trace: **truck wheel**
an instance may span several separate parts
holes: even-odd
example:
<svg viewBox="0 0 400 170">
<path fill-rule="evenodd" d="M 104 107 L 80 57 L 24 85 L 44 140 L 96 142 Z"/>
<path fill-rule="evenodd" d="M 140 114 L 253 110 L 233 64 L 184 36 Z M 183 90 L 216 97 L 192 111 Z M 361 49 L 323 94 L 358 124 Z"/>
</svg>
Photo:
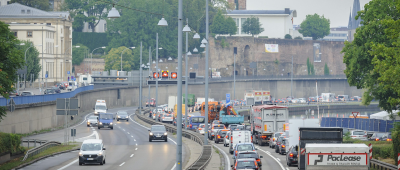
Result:
<svg viewBox="0 0 400 170">
<path fill-rule="evenodd" d="M 262 147 L 262 143 L 261 138 L 258 143 L 260 147 L 261 145 Z"/>
</svg>

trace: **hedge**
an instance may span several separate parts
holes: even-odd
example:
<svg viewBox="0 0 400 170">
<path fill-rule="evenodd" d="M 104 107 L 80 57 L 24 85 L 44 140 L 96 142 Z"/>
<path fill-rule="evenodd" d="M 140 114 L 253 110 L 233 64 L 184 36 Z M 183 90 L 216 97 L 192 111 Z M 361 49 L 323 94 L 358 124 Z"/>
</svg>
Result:
<svg viewBox="0 0 400 170">
<path fill-rule="evenodd" d="M 392 158 L 396 161 L 394 162 L 398 162 L 398 153 L 400 153 L 400 134 L 398 130 L 396 131 L 397 130 L 392 130 L 392 137 L 393 147 L 393 151 Z M 395 128 L 398 129 L 398 128 L 399 127 Z"/>
<path fill-rule="evenodd" d="M 96 48 L 104 46 L 108 46 L 108 42 L 111 41 L 107 38 L 107 34 L 105 33 L 101 33 L 83 32 L 73 32 L 72 39 L 72 44 L 75 45 L 79 43 L 84 45 L 88 47 L 90 50 L 90 52 Z M 100 53 L 102 49 L 97 50 L 99 51 L 96 50 L 96 53 Z"/>
<path fill-rule="evenodd" d="M 17 134 L 13 134 L 5 133 L 0 132 L 0 153 L 6 153 L 8 152 L 12 153 L 16 153 L 24 150 L 23 147 L 20 146 L 21 142 L 21 136 Z"/>
</svg>

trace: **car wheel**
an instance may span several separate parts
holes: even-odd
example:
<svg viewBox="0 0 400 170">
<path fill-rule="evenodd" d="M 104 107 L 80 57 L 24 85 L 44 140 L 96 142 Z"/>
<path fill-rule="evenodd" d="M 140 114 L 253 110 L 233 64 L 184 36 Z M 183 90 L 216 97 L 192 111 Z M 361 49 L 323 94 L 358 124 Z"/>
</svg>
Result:
<svg viewBox="0 0 400 170">
<path fill-rule="evenodd" d="M 109 128 L 112 130 L 113 130 L 113 127 Z"/>
<path fill-rule="evenodd" d="M 128 122 L 129 120 L 130 119 L 125 120 Z"/>
<path fill-rule="evenodd" d="M 81 166 L 83 164 L 79 162 L 79 166 Z"/>
<path fill-rule="evenodd" d="M 116 120 L 119 121 L 119 119 Z"/>
<path fill-rule="evenodd" d="M 279 150 L 275 149 L 275 152 L 278 153 L 278 151 Z"/>
<path fill-rule="evenodd" d="M 104 160 L 99 164 L 102 165 L 104 164 Z"/>
<path fill-rule="evenodd" d="M 289 167 L 292 166 L 292 165 L 289 161 L 287 164 Z"/>
<path fill-rule="evenodd" d="M 100 127 L 97 128 L 100 129 Z"/>
<path fill-rule="evenodd" d="M 166 143 L 168 140 L 168 138 L 166 138 L 165 141 Z"/>
<path fill-rule="evenodd" d="M 153 142 L 152 141 L 149 137 L 149 142 Z"/>
<path fill-rule="evenodd" d="M 90 127 L 90 125 L 87 125 L 87 127 Z"/>
</svg>

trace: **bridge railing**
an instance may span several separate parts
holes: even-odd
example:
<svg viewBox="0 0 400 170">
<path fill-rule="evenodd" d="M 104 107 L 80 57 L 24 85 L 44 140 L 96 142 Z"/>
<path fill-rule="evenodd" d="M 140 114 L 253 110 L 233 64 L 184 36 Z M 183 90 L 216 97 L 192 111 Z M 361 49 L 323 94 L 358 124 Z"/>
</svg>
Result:
<svg viewBox="0 0 400 170">
<path fill-rule="evenodd" d="M 28 104 L 44 102 L 54 101 L 58 98 L 70 98 L 81 92 L 89 90 L 93 90 L 93 85 L 88 86 L 80 87 L 73 91 L 69 92 L 53 94 L 38 95 L 30 96 L 18 96 L 12 97 L 16 105 L 24 104 Z M 8 104 L 9 100 L 9 99 L 4 98 L 0 98 L 0 106 L 5 106 Z"/>
<path fill-rule="evenodd" d="M 369 119 L 365 119 L 357 118 L 359 119 L 349 118 L 343 118 L 327 117 L 323 117 L 321 121 L 321 127 L 339 127 L 369 131 L 384 132 L 390 132 L 391 129 L 393 129 L 393 123 L 396 122 L 400 122 L 400 120 L 393 121 L 389 120 Z"/>
</svg>

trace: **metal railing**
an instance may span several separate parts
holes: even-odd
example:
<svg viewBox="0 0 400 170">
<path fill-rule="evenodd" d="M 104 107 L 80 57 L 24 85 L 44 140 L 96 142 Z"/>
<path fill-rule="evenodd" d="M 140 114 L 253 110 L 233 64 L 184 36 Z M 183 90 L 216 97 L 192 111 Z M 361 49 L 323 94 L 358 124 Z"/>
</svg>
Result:
<svg viewBox="0 0 400 170">
<path fill-rule="evenodd" d="M 16 105 L 26 104 L 30 104 L 43 102 L 56 101 L 57 98 L 69 98 L 73 97 L 77 94 L 84 91 L 93 90 L 93 85 L 91 85 L 89 86 L 79 87 L 73 91 L 69 92 L 53 94 L 42 95 L 26 96 L 18 96 L 12 97 Z M 8 102 L 10 101 L 5 98 L 0 98 L 0 106 L 7 106 Z"/>
<path fill-rule="evenodd" d="M 203 146 L 202 151 L 202 152 L 197 160 L 186 169 L 190 170 L 196 170 L 205 169 L 211 158 L 212 152 L 212 150 L 211 145 L 203 145 L 203 136 L 199 134 L 192 131 L 182 129 L 182 137 L 185 137 L 190 139 L 198 143 Z M 140 120 L 141 120 L 151 125 L 163 125 L 165 126 L 167 131 L 171 133 L 176 133 L 177 129 L 175 126 L 154 121 L 155 120 L 146 117 L 139 114 L 136 114 Z"/>
<path fill-rule="evenodd" d="M 398 170 L 397 166 L 395 165 L 389 164 L 375 159 L 371 159 L 370 162 L 370 167 L 375 169 L 384 170 Z"/>
<path fill-rule="evenodd" d="M 34 156 L 49 148 L 50 147 L 61 145 L 61 143 L 59 142 L 53 141 L 49 141 L 51 142 L 47 142 L 42 145 L 39 146 L 31 149 L 27 151 L 27 152 L 24 157 L 22 161 L 24 161 L 30 157 Z"/>
</svg>

